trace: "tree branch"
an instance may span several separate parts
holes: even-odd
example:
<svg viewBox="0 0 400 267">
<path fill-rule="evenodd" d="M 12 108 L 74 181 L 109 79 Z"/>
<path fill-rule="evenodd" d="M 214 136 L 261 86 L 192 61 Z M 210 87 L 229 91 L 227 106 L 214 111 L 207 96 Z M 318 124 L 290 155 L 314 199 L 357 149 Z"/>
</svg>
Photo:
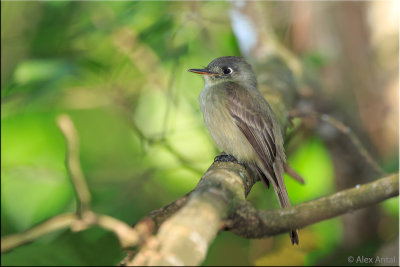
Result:
<svg viewBox="0 0 400 267">
<path fill-rule="evenodd" d="M 399 178 L 398 174 L 394 174 L 377 180 L 373 182 L 357 186 L 353 188 L 341 191 L 331 195 L 297 205 L 289 208 L 269 211 L 257 211 L 249 202 L 242 202 L 231 220 L 227 225 L 227 229 L 240 236 L 248 238 L 259 238 L 278 234 L 289 231 L 291 229 L 296 229 L 344 214 L 364 207 L 373 205 L 389 198 L 394 197 L 399 195 Z"/>
<path fill-rule="evenodd" d="M 195 189 L 189 194 L 169 205 L 152 213 L 157 217 L 161 214 L 161 219 L 157 224 L 160 228 L 156 236 L 149 238 L 147 242 L 136 256 L 130 254 L 124 261 L 124 265 L 148 265 L 199 265 L 203 260 L 212 241 L 220 230 L 228 230 L 240 236 L 248 238 L 258 238 L 280 234 L 294 228 L 300 228 L 327 219 L 344 214 L 363 207 L 375 204 L 399 194 L 398 186 L 399 180 L 396 174 L 350 189 L 339 192 L 329 196 L 297 205 L 290 208 L 268 211 L 257 211 L 251 203 L 246 201 L 245 197 L 256 181 L 251 177 L 255 177 L 239 164 L 228 162 L 215 162 L 204 175 Z M 174 210 L 167 210 L 173 205 Z M 174 215 L 175 209 L 179 209 Z"/>
<path fill-rule="evenodd" d="M 152 211 L 147 218 L 151 219 L 154 223 L 156 228 L 158 229 L 161 224 L 173 214 L 181 208 L 186 203 L 189 196 L 193 191 L 191 191 L 181 198 L 162 208 Z"/>
<path fill-rule="evenodd" d="M 185 205 L 181 208 L 172 216 L 163 222 L 156 236 L 148 241 L 133 260 L 124 260 L 125 265 L 197 265 L 201 263 L 205 257 L 210 244 L 224 224 L 225 220 L 234 214 L 236 208 L 236 204 L 243 200 L 257 179 L 251 178 L 257 176 L 250 174 L 242 165 L 230 162 L 214 162 L 204 175 L 196 187 L 186 198 Z"/>
</svg>

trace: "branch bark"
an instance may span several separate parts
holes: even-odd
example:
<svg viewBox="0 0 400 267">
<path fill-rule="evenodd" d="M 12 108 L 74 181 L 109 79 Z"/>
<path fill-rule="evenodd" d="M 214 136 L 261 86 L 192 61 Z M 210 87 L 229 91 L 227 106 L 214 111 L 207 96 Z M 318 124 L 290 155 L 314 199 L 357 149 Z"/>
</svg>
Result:
<svg viewBox="0 0 400 267">
<path fill-rule="evenodd" d="M 347 213 L 351 213 L 354 210 L 373 205 L 392 197 L 399 196 L 399 177 L 397 173 L 363 185 L 359 185 L 353 188 L 341 191 L 331 195 L 297 205 L 289 208 L 269 211 L 257 211 L 250 203 L 246 202 L 241 203 L 238 208 L 227 229 L 240 236 L 248 238 L 260 238 L 283 233 L 295 228 L 302 228 L 309 225 Z"/>
<path fill-rule="evenodd" d="M 247 238 L 260 238 L 280 234 L 294 228 L 301 228 L 305 226 L 375 204 L 399 194 L 399 178 L 397 173 L 376 181 L 338 192 L 329 196 L 304 203 L 289 208 L 269 211 L 259 211 L 249 202 L 244 199 L 256 181 L 252 179 L 253 175 L 240 164 L 229 162 L 215 162 L 202 178 L 197 186 L 190 194 L 160 210 L 152 220 L 156 220 L 159 215 L 162 223 L 157 235 L 151 238 L 132 260 L 133 255 L 129 255 L 129 259 L 124 259 L 124 265 L 142 266 L 165 265 L 199 265 L 204 259 L 211 243 L 220 230 L 228 230 L 240 236 Z M 185 204 L 175 213 L 167 208 L 172 205 L 176 208 L 176 203 Z"/>
<path fill-rule="evenodd" d="M 214 162 L 202 178 L 197 186 L 187 198 L 185 205 L 163 223 L 155 237 L 149 240 L 133 260 L 124 261 L 126 265 L 198 265 L 203 261 L 210 245 L 228 217 L 232 216 L 235 211 L 237 203 L 244 200 L 256 180 L 251 178 L 256 176 L 250 175 L 242 165 L 230 162 Z"/>
</svg>

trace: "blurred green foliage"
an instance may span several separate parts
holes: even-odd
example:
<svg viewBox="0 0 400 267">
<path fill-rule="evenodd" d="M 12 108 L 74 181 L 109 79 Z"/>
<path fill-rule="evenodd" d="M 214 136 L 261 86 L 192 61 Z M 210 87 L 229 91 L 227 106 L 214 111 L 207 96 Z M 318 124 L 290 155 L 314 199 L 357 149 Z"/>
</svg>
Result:
<svg viewBox="0 0 400 267">
<path fill-rule="evenodd" d="M 239 55 L 238 45 L 230 27 L 227 10 L 229 2 L 80 2 L 76 1 L 10 2 L 1 1 L 1 101 L 1 236 L 22 231 L 47 218 L 75 208 L 74 194 L 65 167 L 65 142 L 55 122 L 58 114 L 67 113 L 75 123 L 80 139 L 80 160 L 93 197 L 93 211 L 110 215 L 132 224 L 153 210 L 169 203 L 191 190 L 211 163 L 217 151 L 203 124 L 197 100 L 203 85 L 202 79 L 186 72 L 187 68 L 204 66 L 215 57 L 226 55 Z M 2 256 L 1 265 L 115 265 L 123 256 L 112 233 L 96 228 L 81 232 L 59 231 Z M 305 187 L 286 177 L 288 190 L 293 203 L 299 203 L 335 192 L 332 161 L 322 142 L 314 136 L 302 144 L 288 160 L 306 179 Z M 262 250 L 257 256 L 252 252 L 258 241 L 242 239 L 229 233 L 221 233 L 213 244 L 204 265 L 255 264 L 261 259 L 278 251 L 283 258 L 292 252 L 286 235 L 271 238 L 274 250 Z M 334 250 L 342 240 L 340 219 L 334 219 L 305 228 L 304 243 L 309 244 L 293 264 L 312 264 Z M 259 182 L 248 197 L 260 208 L 277 208 L 277 203 L 272 190 L 267 191 Z M 398 199 L 384 204 L 385 210 L 393 216 L 398 216 Z M 317 65 L 324 64 L 321 55 L 310 55 L 309 60 Z"/>
</svg>

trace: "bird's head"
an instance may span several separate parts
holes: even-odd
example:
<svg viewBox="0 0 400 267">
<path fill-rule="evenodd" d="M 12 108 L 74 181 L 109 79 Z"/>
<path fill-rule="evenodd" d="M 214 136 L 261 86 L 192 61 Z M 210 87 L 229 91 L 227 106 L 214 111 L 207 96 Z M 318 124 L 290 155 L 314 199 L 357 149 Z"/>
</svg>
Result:
<svg viewBox="0 0 400 267">
<path fill-rule="evenodd" d="M 220 57 L 215 59 L 211 62 L 203 69 L 189 69 L 188 71 L 199 74 L 203 75 L 205 80 L 206 86 L 211 86 L 223 82 L 234 82 L 242 84 L 248 86 L 256 87 L 257 84 L 255 75 L 250 64 L 247 63 L 242 57 L 230 56 Z"/>
</svg>

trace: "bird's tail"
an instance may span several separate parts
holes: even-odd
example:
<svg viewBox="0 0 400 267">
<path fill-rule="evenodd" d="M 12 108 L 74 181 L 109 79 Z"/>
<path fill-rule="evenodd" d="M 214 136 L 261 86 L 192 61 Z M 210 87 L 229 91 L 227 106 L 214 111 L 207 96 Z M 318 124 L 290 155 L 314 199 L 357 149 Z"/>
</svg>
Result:
<svg viewBox="0 0 400 267">
<path fill-rule="evenodd" d="M 251 167 L 258 175 L 261 181 L 262 181 L 268 190 L 269 184 L 273 185 L 280 207 L 283 208 L 289 207 L 291 206 L 285 184 L 284 185 L 283 174 L 284 170 L 282 162 L 275 162 L 273 165 L 273 170 L 267 171 L 264 166 L 252 165 Z M 292 229 L 289 233 L 292 245 L 299 244 L 299 240 L 298 233 L 297 229 Z"/>
<path fill-rule="evenodd" d="M 276 194 L 281 208 L 285 208 L 291 206 L 286 187 L 283 179 L 283 175 L 284 171 L 283 164 L 279 164 L 282 163 L 278 161 L 273 164 L 274 173 L 277 183 L 276 187 L 274 184 L 274 189 Z M 297 245 L 299 244 L 299 240 L 298 233 L 297 229 L 291 229 L 289 233 L 292 245 L 296 244 Z"/>
<path fill-rule="evenodd" d="M 299 240 L 298 233 L 297 229 L 293 230 L 291 230 L 290 233 L 289 233 L 292 245 L 296 244 L 297 245 L 299 244 Z"/>
<path fill-rule="evenodd" d="M 276 195 L 277 195 L 280 206 L 282 208 L 291 207 L 285 185 L 282 186 L 284 187 L 279 186 L 279 188 L 275 189 L 275 187 L 274 187 Z M 299 240 L 298 233 L 297 229 L 291 229 L 289 233 L 292 245 L 296 244 L 297 245 L 299 244 Z"/>
</svg>

